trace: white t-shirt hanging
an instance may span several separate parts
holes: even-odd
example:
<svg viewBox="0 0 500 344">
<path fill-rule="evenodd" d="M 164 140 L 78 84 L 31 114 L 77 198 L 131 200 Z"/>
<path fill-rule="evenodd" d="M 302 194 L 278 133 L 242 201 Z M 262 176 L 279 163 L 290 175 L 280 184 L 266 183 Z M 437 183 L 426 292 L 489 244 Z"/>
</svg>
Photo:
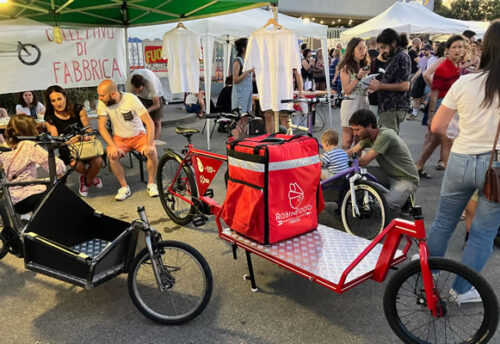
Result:
<svg viewBox="0 0 500 344">
<path fill-rule="evenodd" d="M 301 65 L 298 42 L 297 38 L 294 32 L 286 28 L 282 28 L 278 30 L 262 28 L 254 32 L 250 37 L 248 42 L 243 71 L 255 68 L 255 73 L 260 105 L 262 110 L 271 110 L 275 111 L 291 109 L 292 104 L 282 104 L 280 100 L 293 98 L 293 69 L 300 70 Z"/>
<path fill-rule="evenodd" d="M 162 57 L 168 59 L 168 76 L 170 87 L 172 93 L 191 92 L 199 92 L 200 67 L 201 47 L 200 38 L 198 34 L 189 30 L 182 28 L 177 28 L 163 34 Z"/>
</svg>

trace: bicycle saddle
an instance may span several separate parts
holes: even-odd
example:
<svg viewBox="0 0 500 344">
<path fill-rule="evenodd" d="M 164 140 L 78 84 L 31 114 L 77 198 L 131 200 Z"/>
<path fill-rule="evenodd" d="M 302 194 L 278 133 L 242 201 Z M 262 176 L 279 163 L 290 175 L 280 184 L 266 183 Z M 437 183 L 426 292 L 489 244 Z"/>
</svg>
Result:
<svg viewBox="0 0 500 344">
<path fill-rule="evenodd" d="M 178 134 L 184 135 L 184 136 L 188 135 L 190 136 L 194 134 L 199 133 L 199 130 L 195 129 L 188 128 L 176 127 L 175 132 Z"/>
</svg>

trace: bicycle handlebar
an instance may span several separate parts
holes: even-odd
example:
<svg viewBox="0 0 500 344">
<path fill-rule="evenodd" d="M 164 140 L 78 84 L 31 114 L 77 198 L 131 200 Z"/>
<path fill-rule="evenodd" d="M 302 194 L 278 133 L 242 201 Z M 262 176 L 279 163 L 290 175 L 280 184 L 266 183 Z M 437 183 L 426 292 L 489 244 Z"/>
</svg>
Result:
<svg viewBox="0 0 500 344">
<path fill-rule="evenodd" d="M 282 98 L 281 103 L 303 103 L 301 102 L 308 103 L 326 103 L 330 98 L 332 101 L 343 100 L 352 100 L 353 98 L 343 95 L 332 95 L 328 96 L 324 95 L 326 96 L 321 96 L 310 98 L 301 98 L 287 99 L 283 99 Z"/>
<path fill-rule="evenodd" d="M 65 143 L 72 138 L 78 135 L 85 137 L 91 136 L 96 134 L 98 132 L 95 130 L 88 130 L 92 128 L 89 126 L 82 128 L 78 127 L 76 124 L 68 127 L 72 130 L 68 133 L 63 135 L 57 136 L 53 136 L 47 133 L 43 133 L 36 136 L 17 136 L 17 140 L 21 141 L 28 140 L 34 141 L 42 145 L 51 145 L 62 146 L 67 144 Z"/>
</svg>

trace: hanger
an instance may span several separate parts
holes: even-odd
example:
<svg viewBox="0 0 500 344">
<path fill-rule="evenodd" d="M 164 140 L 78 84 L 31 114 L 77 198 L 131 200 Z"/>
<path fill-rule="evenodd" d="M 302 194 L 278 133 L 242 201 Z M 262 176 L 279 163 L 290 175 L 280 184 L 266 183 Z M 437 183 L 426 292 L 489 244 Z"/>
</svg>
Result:
<svg viewBox="0 0 500 344">
<path fill-rule="evenodd" d="M 282 25 L 278 24 L 278 23 L 275 18 L 270 18 L 262 28 L 264 28 L 272 24 L 272 26 L 273 24 L 275 29 L 282 29 L 283 27 Z"/>
<path fill-rule="evenodd" d="M 187 29 L 182 22 L 179 22 L 176 27 L 176 29 L 181 28 L 186 29 L 187 31 Z"/>
</svg>

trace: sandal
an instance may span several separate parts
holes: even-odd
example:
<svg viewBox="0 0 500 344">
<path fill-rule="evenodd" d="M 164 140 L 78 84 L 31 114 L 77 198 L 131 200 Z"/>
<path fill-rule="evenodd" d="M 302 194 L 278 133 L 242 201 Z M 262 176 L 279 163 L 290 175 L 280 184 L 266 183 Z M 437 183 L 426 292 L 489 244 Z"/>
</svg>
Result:
<svg viewBox="0 0 500 344">
<path fill-rule="evenodd" d="M 418 170 L 418 174 L 420 178 L 429 179 L 431 179 L 431 175 L 422 168 Z"/>
<path fill-rule="evenodd" d="M 446 168 L 446 167 L 441 159 L 440 161 L 439 159 L 437 166 L 436 165 L 436 170 L 445 170 Z"/>
<path fill-rule="evenodd" d="M 205 113 L 200 113 L 198 115 L 197 113 L 197 117 L 200 119 L 203 119 L 205 117 Z"/>
</svg>

